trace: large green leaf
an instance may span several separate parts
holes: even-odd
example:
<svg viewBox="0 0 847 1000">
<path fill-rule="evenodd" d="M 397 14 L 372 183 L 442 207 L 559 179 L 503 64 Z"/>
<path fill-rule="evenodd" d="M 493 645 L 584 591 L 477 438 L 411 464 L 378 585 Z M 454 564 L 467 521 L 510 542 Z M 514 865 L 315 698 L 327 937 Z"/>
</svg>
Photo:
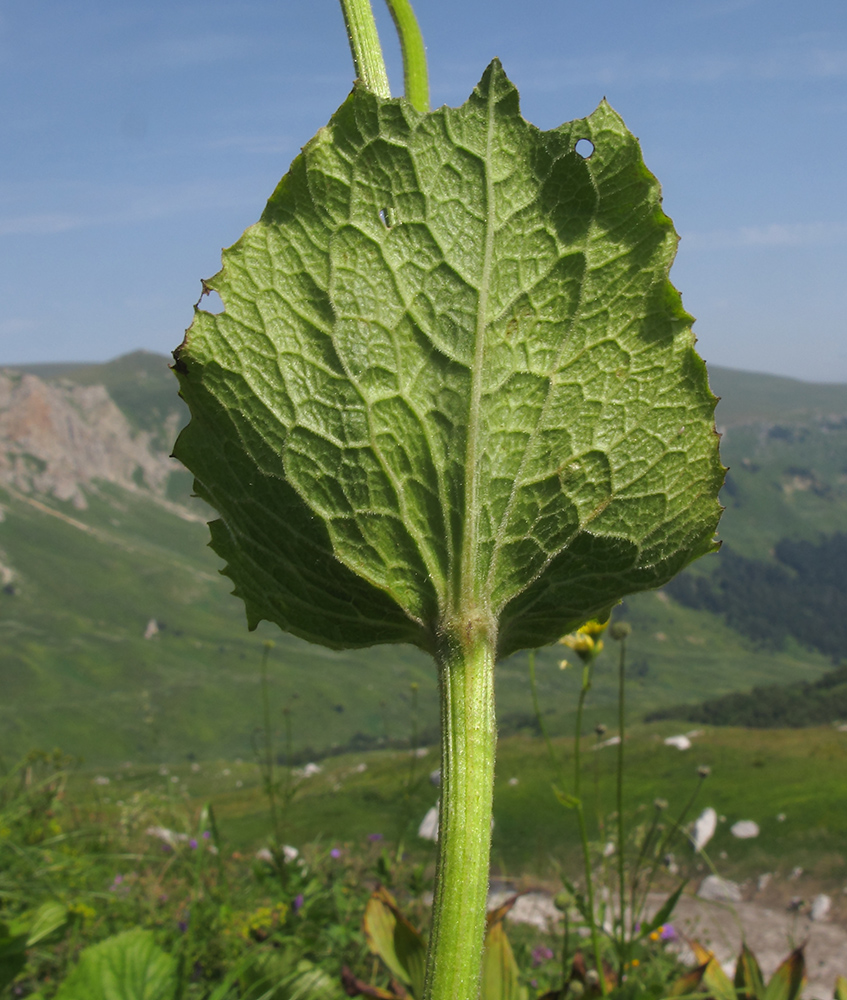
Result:
<svg viewBox="0 0 847 1000">
<path fill-rule="evenodd" d="M 82 950 L 79 962 L 59 988 L 55 1000 L 173 1000 L 176 989 L 176 960 L 157 946 L 151 932 L 137 928 L 113 936 Z"/>
<path fill-rule="evenodd" d="M 520 972 L 504 926 L 505 914 L 514 902 L 514 897 L 500 914 L 499 910 L 494 918 L 489 914 L 483 959 L 480 995 L 480 1000 L 527 1000 L 528 992 L 520 983 Z"/>
<path fill-rule="evenodd" d="M 422 1000 L 423 993 L 426 953 L 426 946 L 420 933 L 401 913 L 392 895 L 383 887 L 378 887 L 370 897 L 364 914 L 364 930 L 370 950 L 381 958 L 392 974 L 409 989 L 412 1000 Z"/>
<path fill-rule="evenodd" d="M 260 221 L 224 254 L 222 270 L 206 283 L 225 303 L 219 316 L 200 310 L 175 356 L 182 393 L 193 414 L 175 453 L 195 474 L 198 492 L 221 513 L 211 535 L 254 625 L 263 617 L 313 641 L 339 647 L 408 640 L 431 650 L 440 627 L 472 615 L 499 628 L 499 653 L 549 642 L 632 591 L 658 586 L 713 545 L 722 477 L 705 368 L 694 352 L 690 321 L 667 277 L 678 239 L 661 208 L 660 186 L 644 166 L 637 141 L 605 102 L 589 117 L 543 133 L 520 117 L 517 92 L 495 60 L 466 104 L 422 115 L 404 100 L 382 100 L 360 86 L 297 158 L 268 203 Z M 594 144 L 588 159 L 575 150 L 581 138 Z"/>
</svg>

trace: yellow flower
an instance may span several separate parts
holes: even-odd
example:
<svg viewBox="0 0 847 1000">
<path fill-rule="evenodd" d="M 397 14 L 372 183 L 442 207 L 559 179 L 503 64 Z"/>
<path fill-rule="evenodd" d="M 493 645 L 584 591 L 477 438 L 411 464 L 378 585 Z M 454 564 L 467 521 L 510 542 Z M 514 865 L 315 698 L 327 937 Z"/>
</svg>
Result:
<svg viewBox="0 0 847 1000">
<path fill-rule="evenodd" d="M 593 637 L 580 631 L 564 636 L 558 642 L 580 655 L 593 653 L 595 647 L 595 643 Z"/>
<path fill-rule="evenodd" d="M 597 637 L 607 628 L 608 622 L 601 622 L 592 620 L 585 623 L 575 632 L 560 638 L 559 643 L 572 650 L 585 662 L 596 657 L 603 650 L 603 641 Z"/>
<path fill-rule="evenodd" d="M 609 622 L 608 620 L 601 622 L 597 620 L 590 620 L 581 626 L 578 631 L 590 635 L 599 635 L 607 629 Z"/>
</svg>

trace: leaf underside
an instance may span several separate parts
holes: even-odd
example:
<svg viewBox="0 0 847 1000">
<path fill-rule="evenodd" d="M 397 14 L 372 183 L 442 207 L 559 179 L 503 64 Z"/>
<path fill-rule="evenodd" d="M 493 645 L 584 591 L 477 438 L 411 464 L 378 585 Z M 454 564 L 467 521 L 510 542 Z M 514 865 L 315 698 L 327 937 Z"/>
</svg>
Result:
<svg viewBox="0 0 847 1000">
<path fill-rule="evenodd" d="M 667 277 L 678 239 L 662 209 L 659 184 L 644 166 L 637 141 L 605 102 L 589 117 L 543 133 L 520 117 L 517 92 L 495 60 L 463 107 L 419 114 L 404 100 L 382 100 L 358 85 L 333 118 L 303 150 L 268 202 L 260 221 L 223 255 L 222 271 L 205 283 L 225 304 L 219 316 L 200 310 L 175 356 L 180 387 L 193 415 L 174 452 L 195 475 L 197 492 L 222 515 L 212 526 L 212 543 L 245 602 L 251 627 L 264 618 L 310 640 L 339 648 L 405 641 L 432 650 L 443 623 L 479 615 L 499 625 L 499 654 L 548 643 L 631 592 L 662 585 L 692 559 L 712 549 L 722 472 L 704 363 L 695 355 L 691 321 Z M 588 159 L 574 150 L 580 138 L 595 145 Z"/>
</svg>

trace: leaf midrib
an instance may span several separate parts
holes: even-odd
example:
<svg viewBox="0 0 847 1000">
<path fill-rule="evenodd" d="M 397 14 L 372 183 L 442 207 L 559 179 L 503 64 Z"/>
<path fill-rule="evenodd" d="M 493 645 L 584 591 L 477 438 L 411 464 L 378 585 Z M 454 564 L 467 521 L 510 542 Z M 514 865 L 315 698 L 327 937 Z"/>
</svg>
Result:
<svg viewBox="0 0 847 1000">
<path fill-rule="evenodd" d="M 481 406 L 488 306 L 494 250 L 494 238 L 496 218 L 495 203 L 495 189 L 491 167 L 491 152 L 493 143 L 495 98 L 494 87 L 490 84 L 488 94 L 488 117 L 484 165 L 485 169 L 486 194 L 485 242 L 476 323 L 464 475 L 466 486 L 459 582 L 451 611 L 461 621 L 467 621 L 481 614 L 486 615 L 489 610 L 489 594 L 482 591 L 478 562 L 479 556 L 480 486 L 479 449 L 481 426 Z"/>
</svg>

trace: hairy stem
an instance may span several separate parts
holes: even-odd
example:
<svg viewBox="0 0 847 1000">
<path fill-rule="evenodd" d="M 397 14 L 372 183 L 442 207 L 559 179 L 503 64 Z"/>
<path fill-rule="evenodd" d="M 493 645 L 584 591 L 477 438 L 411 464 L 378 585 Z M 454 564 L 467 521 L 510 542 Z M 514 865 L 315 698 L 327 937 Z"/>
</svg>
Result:
<svg viewBox="0 0 847 1000">
<path fill-rule="evenodd" d="M 618 707 L 619 715 L 618 726 L 619 740 L 617 758 L 617 785 L 616 789 L 617 821 L 617 857 L 620 913 L 619 932 L 620 947 L 619 954 L 619 981 L 622 982 L 628 955 L 628 950 L 625 932 L 625 916 L 626 888 L 624 854 L 625 844 L 625 834 L 623 808 L 624 739 L 625 731 L 625 664 L 626 642 L 622 639 L 620 643 L 620 651 L 618 677 Z"/>
<path fill-rule="evenodd" d="M 593 875 L 588 837 L 581 792 L 581 755 L 582 721 L 585 701 L 591 686 L 592 662 L 586 662 L 583 667 L 582 685 L 578 701 L 574 747 L 574 793 L 579 830 L 583 854 L 586 883 L 587 906 L 590 919 L 590 925 L 592 949 L 602 995 L 606 996 L 607 988 L 602 965 L 599 940 L 594 903 Z"/>
<path fill-rule="evenodd" d="M 446 637 L 438 658 L 441 706 L 441 798 L 439 822 L 439 846 L 432 925 L 427 960 L 424 1000 L 477 1000 L 479 989 L 486 916 L 496 735 L 494 712 L 494 662 L 495 638 L 491 629 L 462 626 Z"/>
<path fill-rule="evenodd" d="M 378 96 L 386 99 L 391 97 L 385 64 L 370 0 L 340 0 L 346 26 L 356 74 L 367 89 Z"/>
<path fill-rule="evenodd" d="M 551 763 L 559 779 L 560 786 L 563 790 L 566 786 L 562 766 L 554 750 L 540 707 L 538 698 L 536 676 L 536 650 L 529 650 L 528 659 L 531 693 L 533 708 Z"/>
<path fill-rule="evenodd" d="M 405 96 L 418 111 L 427 113 L 430 109 L 428 72 L 425 48 L 422 35 L 410 0 L 385 0 L 389 9 L 399 36 L 403 59 Z"/>
</svg>

